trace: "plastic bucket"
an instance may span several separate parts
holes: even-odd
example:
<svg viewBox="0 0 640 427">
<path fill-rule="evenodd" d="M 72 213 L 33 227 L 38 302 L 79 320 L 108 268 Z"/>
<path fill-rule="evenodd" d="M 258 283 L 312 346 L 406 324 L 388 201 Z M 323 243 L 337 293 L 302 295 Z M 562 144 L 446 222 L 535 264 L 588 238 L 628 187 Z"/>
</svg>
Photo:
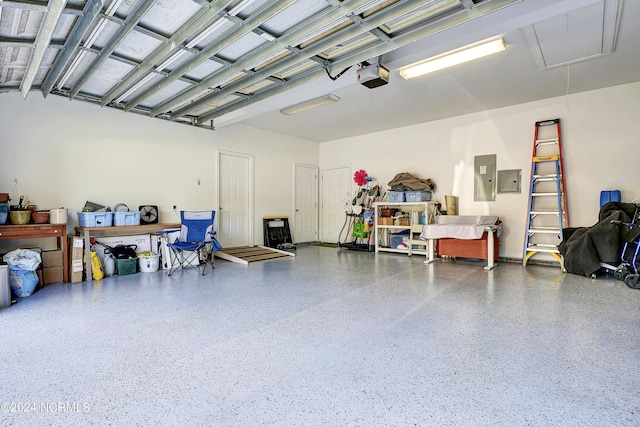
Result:
<svg viewBox="0 0 640 427">
<path fill-rule="evenodd" d="M 54 209 L 49 209 L 50 214 L 49 223 L 52 224 L 67 224 L 67 215 L 68 213 L 66 208 L 58 208 Z"/>
<path fill-rule="evenodd" d="M 151 255 L 142 257 L 138 257 L 140 272 L 148 273 L 149 272 L 154 272 L 158 271 L 159 267 L 159 255 Z"/>
</svg>

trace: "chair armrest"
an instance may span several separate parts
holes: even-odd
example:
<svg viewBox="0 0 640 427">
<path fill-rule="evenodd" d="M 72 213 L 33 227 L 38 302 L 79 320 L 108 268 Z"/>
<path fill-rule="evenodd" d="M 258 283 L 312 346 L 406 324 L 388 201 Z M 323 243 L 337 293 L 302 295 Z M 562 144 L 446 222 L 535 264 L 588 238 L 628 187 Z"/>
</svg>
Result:
<svg viewBox="0 0 640 427">
<path fill-rule="evenodd" d="M 177 232 L 181 231 L 181 228 L 171 228 L 169 229 L 164 229 L 156 232 L 156 234 L 163 236 L 164 236 L 169 233 L 173 232 Z"/>
</svg>

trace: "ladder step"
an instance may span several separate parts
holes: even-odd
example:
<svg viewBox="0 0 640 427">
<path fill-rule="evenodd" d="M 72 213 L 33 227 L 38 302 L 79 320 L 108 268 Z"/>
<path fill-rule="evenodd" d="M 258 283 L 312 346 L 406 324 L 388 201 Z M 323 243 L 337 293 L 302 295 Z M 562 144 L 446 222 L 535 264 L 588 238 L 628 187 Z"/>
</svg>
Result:
<svg viewBox="0 0 640 427">
<path fill-rule="evenodd" d="M 536 228 L 530 228 L 528 231 L 529 234 L 535 234 L 533 233 L 542 234 L 556 234 L 560 232 L 560 229 L 556 228 L 546 227 L 540 227 Z"/>
<path fill-rule="evenodd" d="M 557 249 L 547 248 L 532 247 L 528 247 L 527 250 L 527 252 L 536 252 L 555 253 L 560 253 Z"/>
<path fill-rule="evenodd" d="M 539 180 L 543 180 L 545 179 L 554 180 L 559 178 L 563 175 L 559 174 L 554 174 L 539 174 L 533 175 L 533 178 Z"/>
<path fill-rule="evenodd" d="M 557 138 L 551 138 L 549 139 L 542 139 L 536 140 L 536 144 L 540 145 L 547 144 L 557 143 L 560 140 Z"/>
<path fill-rule="evenodd" d="M 554 161 L 554 162 L 559 160 L 559 155 L 550 155 L 548 156 L 539 156 L 533 157 L 533 161 L 534 163 L 545 162 L 549 162 Z"/>
<path fill-rule="evenodd" d="M 550 192 L 548 193 L 533 193 L 530 195 L 535 196 L 558 196 L 558 193 L 556 192 Z"/>
<path fill-rule="evenodd" d="M 557 215 L 560 213 L 557 211 L 531 211 L 530 214 L 533 215 Z"/>
<path fill-rule="evenodd" d="M 560 120 L 561 119 L 557 118 L 555 119 L 540 121 L 536 122 L 535 125 L 536 127 L 543 126 L 547 126 L 555 124 L 559 124 Z"/>
</svg>

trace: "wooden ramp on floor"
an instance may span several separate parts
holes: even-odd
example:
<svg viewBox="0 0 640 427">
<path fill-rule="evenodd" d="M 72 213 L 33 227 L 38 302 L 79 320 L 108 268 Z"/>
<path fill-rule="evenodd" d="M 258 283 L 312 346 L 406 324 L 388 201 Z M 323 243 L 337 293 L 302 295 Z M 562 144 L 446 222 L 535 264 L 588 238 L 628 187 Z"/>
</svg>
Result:
<svg viewBox="0 0 640 427">
<path fill-rule="evenodd" d="M 242 247 L 224 248 L 214 253 L 215 257 L 242 264 L 247 265 L 254 263 L 274 261 L 276 260 L 296 257 L 293 253 L 272 248 L 264 246 L 244 246 Z"/>
</svg>

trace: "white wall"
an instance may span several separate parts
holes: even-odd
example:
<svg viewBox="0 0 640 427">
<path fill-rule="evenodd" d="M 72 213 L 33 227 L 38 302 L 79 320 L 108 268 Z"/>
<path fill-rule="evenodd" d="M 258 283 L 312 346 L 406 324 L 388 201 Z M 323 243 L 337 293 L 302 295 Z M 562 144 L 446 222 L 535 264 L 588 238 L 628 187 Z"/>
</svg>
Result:
<svg viewBox="0 0 640 427">
<path fill-rule="evenodd" d="M 255 175 L 254 243 L 263 244 L 262 217 L 269 215 L 292 215 L 293 199 L 293 163 L 318 165 L 318 144 L 237 124 L 214 131 L 159 120 L 53 96 L 43 99 L 41 93 L 30 93 L 25 101 L 16 93 L 0 94 L 0 192 L 9 192 L 15 204 L 20 190 L 14 190 L 14 179 L 18 179 L 22 192 L 40 209 L 67 207 L 74 222 L 69 224 L 68 231 L 73 232 L 73 226 L 77 225 L 77 212 L 89 201 L 111 206 L 122 201 L 132 210 L 143 204 L 159 204 L 161 222 L 179 222 L 179 217 L 171 210 L 174 204 L 178 210 L 212 209 L 217 206 L 216 151 L 220 149 L 254 155 Z M 0 242 L 0 251 L 12 246 L 11 242 Z"/>
<path fill-rule="evenodd" d="M 292 215 L 293 164 L 297 162 L 326 168 L 337 165 L 351 164 L 355 170 L 364 169 L 384 187 L 400 171 L 435 180 L 438 199 L 444 203 L 444 194 L 459 196 L 460 214 L 495 214 L 503 218 L 505 229 L 500 253 L 502 257 L 521 258 L 525 226 L 534 122 L 561 117 L 571 226 L 589 226 L 597 221 L 600 191 L 604 189 L 621 189 L 624 202 L 640 198 L 639 138 L 640 132 L 640 83 L 636 83 L 437 121 L 320 144 L 239 125 L 211 131 L 149 118 L 53 96 L 43 99 L 39 93 L 30 93 L 26 102 L 16 93 L 0 94 L 0 191 L 13 193 L 13 179 L 17 178 L 25 194 L 41 208 L 68 207 L 74 216 L 87 200 L 110 205 L 122 202 L 133 208 L 146 203 L 159 204 L 162 222 L 178 221 L 170 206 L 176 204 L 181 209 L 207 209 L 217 204 L 215 152 L 220 149 L 255 155 L 255 202 L 254 243 L 262 244 L 262 217 L 268 215 Z M 473 156 L 496 153 L 498 169 L 522 169 L 523 187 L 521 194 L 498 194 L 495 202 L 473 202 Z M 0 252 L 8 247 L 9 242 L 0 242 Z"/>
<path fill-rule="evenodd" d="M 444 205 L 444 195 L 459 196 L 459 214 L 489 214 L 501 216 L 505 228 L 500 251 L 501 257 L 522 258 L 528 203 L 528 191 L 533 143 L 534 122 L 557 118 L 561 119 L 564 161 L 569 210 L 570 227 L 589 226 L 597 222 L 601 190 L 621 189 L 623 201 L 629 202 L 640 197 L 640 143 L 640 83 L 635 83 L 468 115 L 381 132 L 328 142 L 320 145 L 320 169 L 351 163 L 354 170 L 365 169 L 384 189 L 397 172 L 409 172 L 421 178 L 431 178 L 437 185 L 438 200 Z M 497 193 L 495 202 L 474 202 L 474 155 L 497 154 L 497 170 L 522 169 L 522 192 L 518 194 Z"/>
</svg>

